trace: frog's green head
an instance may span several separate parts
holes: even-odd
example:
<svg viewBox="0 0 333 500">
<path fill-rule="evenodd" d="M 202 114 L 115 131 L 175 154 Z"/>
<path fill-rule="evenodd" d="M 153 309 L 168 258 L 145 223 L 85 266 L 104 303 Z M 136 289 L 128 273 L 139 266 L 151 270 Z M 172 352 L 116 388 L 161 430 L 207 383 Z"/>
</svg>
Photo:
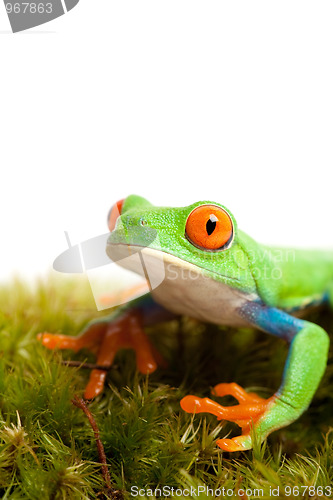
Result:
<svg viewBox="0 0 333 500">
<path fill-rule="evenodd" d="M 137 250 L 144 248 L 149 252 L 154 251 L 156 255 L 163 255 L 164 260 L 168 263 L 182 262 L 182 266 L 190 267 L 204 275 L 225 283 L 235 288 L 250 292 L 255 291 L 255 283 L 248 266 L 248 246 L 255 243 L 238 230 L 234 216 L 225 207 L 218 203 L 207 201 L 197 202 L 189 206 L 180 208 L 156 207 L 143 198 L 136 195 L 132 195 L 114 205 L 110 212 L 108 220 L 111 233 L 108 240 L 107 253 L 114 260 L 118 260 L 120 265 L 122 259 Z"/>
</svg>

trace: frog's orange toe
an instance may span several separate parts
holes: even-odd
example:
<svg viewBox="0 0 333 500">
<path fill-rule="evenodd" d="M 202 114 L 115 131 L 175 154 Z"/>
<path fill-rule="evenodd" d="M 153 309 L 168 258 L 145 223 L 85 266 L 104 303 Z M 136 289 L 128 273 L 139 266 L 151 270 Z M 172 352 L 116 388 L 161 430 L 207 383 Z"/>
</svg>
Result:
<svg viewBox="0 0 333 500">
<path fill-rule="evenodd" d="M 202 409 L 201 398 L 200 398 L 190 395 L 183 397 L 180 402 L 181 408 L 188 413 L 199 413 L 203 411 Z"/>
<path fill-rule="evenodd" d="M 256 394 L 254 393 L 247 393 L 242 387 L 235 383 L 220 383 L 215 386 L 212 391 L 212 394 L 221 397 L 228 395 L 232 396 L 240 403 L 264 402 L 265 400 Z"/>
<path fill-rule="evenodd" d="M 137 360 L 137 367 L 140 372 L 144 374 L 150 374 L 154 372 L 157 368 L 157 364 L 153 359 L 151 360 L 143 361 Z"/>
<path fill-rule="evenodd" d="M 97 396 L 103 391 L 104 387 L 105 380 L 107 372 L 102 370 L 97 369 L 93 369 L 90 375 L 90 378 L 85 390 L 84 397 L 84 398 L 89 400 L 93 399 Z"/>
<path fill-rule="evenodd" d="M 43 346 L 51 350 L 56 349 L 70 349 L 76 351 L 79 349 L 77 338 L 64 335 L 60 334 L 54 334 L 45 332 L 37 334 L 37 338 L 43 345 Z"/>
<path fill-rule="evenodd" d="M 208 398 L 201 398 L 194 396 L 190 395 L 183 398 L 180 402 L 180 404 L 183 410 L 189 413 L 209 413 L 215 415 L 219 419 L 224 418 L 225 412 L 225 408 L 219 404 L 212 400 Z"/>
<path fill-rule="evenodd" d="M 244 451 L 252 448 L 252 441 L 250 436 L 248 435 L 241 435 L 243 436 L 239 436 L 232 439 L 221 439 L 217 440 L 216 444 L 224 451 L 233 452 L 240 451 Z"/>
</svg>

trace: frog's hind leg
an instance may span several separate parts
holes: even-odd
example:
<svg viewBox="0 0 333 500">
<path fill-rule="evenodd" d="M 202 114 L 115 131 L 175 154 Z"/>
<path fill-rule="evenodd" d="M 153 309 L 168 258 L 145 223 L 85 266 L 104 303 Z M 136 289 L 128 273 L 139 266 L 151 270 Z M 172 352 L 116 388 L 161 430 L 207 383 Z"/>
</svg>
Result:
<svg viewBox="0 0 333 500">
<path fill-rule="evenodd" d="M 150 295 L 135 300 L 116 310 L 110 315 L 89 323 L 78 337 L 70 336 L 45 332 L 38 335 L 38 339 L 49 349 L 71 349 L 75 351 L 85 348 L 97 354 L 97 368 L 92 370 L 89 382 L 85 391 L 85 399 L 91 399 L 98 395 L 103 389 L 107 371 L 112 364 L 118 350 L 125 348 L 132 348 L 136 354 L 137 367 L 140 372 L 146 374 L 154 372 L 158 365 L 165 366 L 165 361 L 151 343 L 144 331 L 144 326 L 165 320 L 167 312 L 160 306 L 153 301 Z"/>
<path fill-rule="evenodd" d="M 231 384 L 221 384 L 215 388 L 215 393 L 221 396 L 231 394 L 238 400 L 239 405 L 224 407 L 209 399 L 202 399 L 191 396 L 187 396 L 182 400 L 181 405 L 185 411 L 192 413 L 197 412 L 210 412 L 219 418 L 235 422 L 242 428 L 242 435 L 231 439 L 220 439 L 217 443 L 223 450 L 230 451 L 246 450 L 252 448 L 252 433 L 254 432 L 257 438 L 261 442 L 272 432 L 292 423 L 307 409 L 318 386 L 326 366 L 329 343 L 328 335 L 322 328 L 317 325 L 294 317 L 280 310 L 253 303 L 249 303 L 239 311 L 240 315 L 250 323 L 269 333 L 281 337 L 291 344 L 285 368 L 282 383 L 278 391 L 270 398 L 266 400 L 254 394 L 248 394 L 239 386 Z"/>
</svg>

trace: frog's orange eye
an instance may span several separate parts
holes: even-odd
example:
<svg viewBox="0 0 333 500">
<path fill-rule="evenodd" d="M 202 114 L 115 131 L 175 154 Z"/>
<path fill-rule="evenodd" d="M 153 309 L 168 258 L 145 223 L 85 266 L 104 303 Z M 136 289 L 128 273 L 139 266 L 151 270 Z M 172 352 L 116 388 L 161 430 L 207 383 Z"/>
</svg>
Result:
<svg viewBox="0 0 333 500">
<path fill-rule="evenodd" d="M 194 209 L 188 216 L 186 224 L 186 237 L 191 243 L 198 247 L 209 250 L 215 250 L 222 249 L 229 242 L 231 242 L 233 234 L 233 225 L 230 217 L 224 209 L 215 205 L 203 205 Z"/>
<path fill-rule="evenodd" d="M 121 199 L 116 203 L 112 206 L 109 212 L 107 220 L 108 220 L 108 226 L 111 233 L 115 227 L 117 219 L 121 213 L 124 201 L 124 199 Z"/>
</svg>

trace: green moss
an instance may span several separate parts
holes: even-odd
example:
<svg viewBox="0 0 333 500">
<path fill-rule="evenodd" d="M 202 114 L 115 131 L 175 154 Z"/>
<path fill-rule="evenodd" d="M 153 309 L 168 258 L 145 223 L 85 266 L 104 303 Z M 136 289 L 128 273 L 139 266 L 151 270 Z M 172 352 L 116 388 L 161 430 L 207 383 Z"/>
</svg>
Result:
<svg viewBox="0 0 333 500">
<path fill-rule="evenodd" d="M 148 329 L 152 340 L 168 361 L 167 369 L 159 369 L 148 378 L 136 373 L 133 353 L 125 350 L 117 355 L 116 369 L 109 371 L 106 392 L 88 405 L 98 425 L 107 458 L 113 487 L 122 490 L 124 498 L 130 498 L 131 487 L 152 488 L 193 488 L 198 493 L 197 487 L 223 488 L 235 491 L 234 499 L 238 489 L 258 490 L 248 498 L 272 498 L 272 488 L 279 489 L 279 498 L 314 498 L 306 487 L 333 486 L 333 441 L 331 432 L 333 409 L 332 383 L 333 375 L 332 356 L 324 378 L 309 410 L 294 424 L 270 436 L 268 443 L 249 452 L 230 454 L 221 452 L 215 445 L 216 439 L 230 433 L 235 436 L 239 431 L 233 425 L 218 421 L 212 416 L 190 416 L 180 409 L 179 400 L 189 392 L 208 397 L 210 387 L 219 382 L 236 381 L 247 389 L 257 390 L 265 397 L 271 395 L 279 385 L 287 350 L 284 342 L 252 330 L 235 330 L 204 325 L 186 318 Z M 101 498 L 105 486 L 99 463 L 93 432 L 84 413 L 70 402 L 76 394 L 81 396 L 89 374 L 84 368 L 68 368 L 61 363 L 62 359 L 93 360 L 87 353 L 51 352 L 44 349 L 36 339 L 37 333 L 46 331 L 76 334 L 89 319 L 105 314 L 96 312 L 88 284 L 81 279 L 44 282 L 30 288 L 18 281 L 0 290 L 1 305 L 0 322 L 0 497 L 4 499 L 82 499 Z M 332 332 L 333 317 L 322 311 L 310 318 Z M 193 498 L 208 498 L 206 491 Z"/>
</svg>

